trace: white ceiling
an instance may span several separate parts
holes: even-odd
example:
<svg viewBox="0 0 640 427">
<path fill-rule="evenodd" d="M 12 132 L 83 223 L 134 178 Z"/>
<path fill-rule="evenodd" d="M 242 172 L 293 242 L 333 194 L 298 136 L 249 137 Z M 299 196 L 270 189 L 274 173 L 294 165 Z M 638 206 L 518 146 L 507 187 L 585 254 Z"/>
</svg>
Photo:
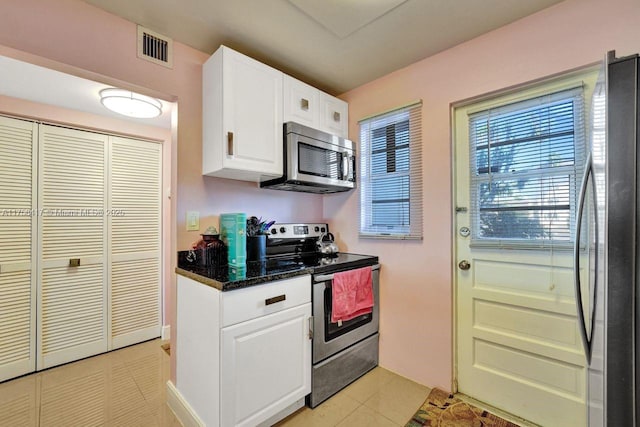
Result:
<svg viewBox="0 0 640 427">
<path fill-rule="evenodd" d="M 101 8 L 210 54 L 222 43 L 333 94 L 339 94 L 441 51 L 557 3 L 562 0 L 179 0 L 84 0 Z"/>
<path fill-rule="evenodd" d="M 100 83 L 45 68 L 10 58 L 0 56 L 0 69 L 2 73 L 0 80 L 0 95 L 2 95 L 95 114 L 163 128 L 171 129 L 171 103 L 163 102 L 163 114 L 157 118 L 149 119 L 138 119 L 120 115 L 103 107 L 100 101 L 99 91 L 110 86 Z"/>
</svg>

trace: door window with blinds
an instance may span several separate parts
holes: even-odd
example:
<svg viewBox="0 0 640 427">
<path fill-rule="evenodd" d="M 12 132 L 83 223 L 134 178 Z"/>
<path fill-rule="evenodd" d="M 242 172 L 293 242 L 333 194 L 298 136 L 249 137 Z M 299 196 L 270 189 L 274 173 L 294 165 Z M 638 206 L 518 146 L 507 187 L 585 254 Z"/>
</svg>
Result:
<svg viewBox="0 0 640 427">
<path fill-rule="evenodd" d="M 469 117 L 472 235 L 472 243 L 483 244 L 538 246 L 570 244 L 573 240 L 577 189 L 583 168 L 585 148 L 584 104 L 582 87 L 549 94 L 473 113 Z"/>
<path fill-rule="evenodd" d="M 360 127 L 360 237 L 407 239 L 422 239 L 422 206 L 421 131 L 421 101 L 408 106 L 364 119 L 359 122 Z"/>
</svg>

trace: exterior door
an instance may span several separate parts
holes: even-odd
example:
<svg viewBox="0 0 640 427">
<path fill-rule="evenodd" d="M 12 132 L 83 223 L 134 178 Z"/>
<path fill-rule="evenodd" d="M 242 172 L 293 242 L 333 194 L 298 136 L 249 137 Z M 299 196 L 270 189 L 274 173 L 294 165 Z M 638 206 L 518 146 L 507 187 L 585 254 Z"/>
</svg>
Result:
<svg viewBox="0 0 640 427">
<path fill-rule="evenodd" d="M 578 107 L 579 96 L 588 101 L 597 73 L 589 71 L 540 87 L 456 108 L 454 112 L 455 185 L 456 309 L 456 378 L 458 391 L 495 407 L 543 426 L 586 426 L 586 362 L 577 323 L 572 256 L 576 182 L 580 185 L 584 140 L 570 148 L 566 138 L 585 133 L 587 112 Z M 533 115 L 540 116 L 538 124 L 530 125 Z M 482 142 L 478 132 L 486 132 L 486 141 Z M 574 101 L 564 101 L 574 95 Z"/>
</svg>

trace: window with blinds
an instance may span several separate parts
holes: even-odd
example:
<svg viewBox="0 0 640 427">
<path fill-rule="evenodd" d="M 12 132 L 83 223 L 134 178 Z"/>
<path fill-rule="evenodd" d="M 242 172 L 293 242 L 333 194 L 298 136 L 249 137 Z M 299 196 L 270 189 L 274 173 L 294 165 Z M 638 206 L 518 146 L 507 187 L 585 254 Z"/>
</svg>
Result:
<svg viewBox="0 0 640 427">
<path fill-rule="evenodd" d="M 583 89 L 579 87 L 475 113 L 469 116 L 471 196 L 472 204 L 471 212 L 473 225 L 472 243 L 489 243 L 504 245 L 526 245 L 569 244 L 573 241 L 577 188 L 584 162 L 585 136 Z"/>
<path fill-rule="evenodd" d="M 360 237 L 407 239 L 422 239 L 422 184 L 421 101 L 395 110 L 361 120 L 360 126 Z"/>
</svg>

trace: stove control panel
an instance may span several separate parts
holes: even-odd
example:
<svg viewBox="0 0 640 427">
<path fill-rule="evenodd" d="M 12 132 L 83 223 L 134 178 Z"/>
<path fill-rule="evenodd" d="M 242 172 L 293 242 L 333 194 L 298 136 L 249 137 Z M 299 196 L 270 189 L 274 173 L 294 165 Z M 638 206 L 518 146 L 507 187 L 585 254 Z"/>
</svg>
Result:
<svg viewBox="0 0 640 427">
<path fill-rule="evenodd" d="M 324 223 L 274 223 L 269 230 L 269 234 L 272 238 L 287 239 L 301 239 L 319 237 L 328 232 L 329 232 L 328 224 Z"/>
</svg>

